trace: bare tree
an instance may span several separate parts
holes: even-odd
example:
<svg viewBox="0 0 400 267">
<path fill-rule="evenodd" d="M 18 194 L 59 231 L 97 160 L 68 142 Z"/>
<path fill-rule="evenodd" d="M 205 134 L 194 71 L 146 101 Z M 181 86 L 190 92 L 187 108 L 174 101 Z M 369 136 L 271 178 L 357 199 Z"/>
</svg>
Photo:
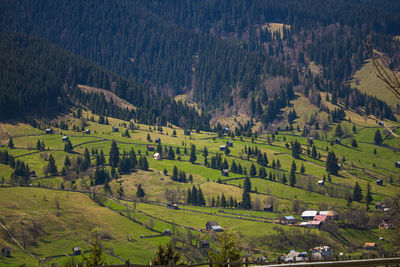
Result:
<svg viewBox="0 0 400 267">
<path fill-rule="evenodd" d="M 372 48 L 373 47 L 369 46 L 372 62 L 377 72 L 377 77 L 385 83 L 386 87 L 394 94 L 396 98 L 400 99 L 400 82 L 399 78 L 395 72 L 394 70 L 389 69 L 385 67 L 383 62 L 381 61 L 384 59 L 378 60 L 380 59 L 377 54 Z"/>
</svg>

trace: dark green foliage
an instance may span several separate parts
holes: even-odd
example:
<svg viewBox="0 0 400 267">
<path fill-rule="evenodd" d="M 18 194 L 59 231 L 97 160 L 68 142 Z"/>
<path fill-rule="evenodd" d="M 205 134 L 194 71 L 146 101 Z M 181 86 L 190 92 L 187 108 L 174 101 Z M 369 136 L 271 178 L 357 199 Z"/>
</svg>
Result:
<svg viewBox="0 0 400 267">
<path fill-rule="evenodd" d="M 119 161 L 119 150 L 117 144 L 115 140 L 112 140 L 110 151 L 109 160 L 109 162 L 112 167 L 116 167 Z"/>
<path fill-rule="evenodd" d="M 255 177 L 257 174 L 256 168 L 254 164 L 252 163 L 250 170 L 250 173 L 249 173 L 251 177 Z"/>
<path fill-rule="evenodd" d="M 55 160 L 52 154 L 51 153 L 48 159 L 48 163 L 46 169 L 47 173 L 49 173 L 51 175 L 56 175 L 58 171 L 57 172 L 57 167 L 55 163 Z"/>
<path fill-rule="evenodd" d="M 138 164 L 140 169 L 148 171 L 147 170 L 149 169 L 149 165 L 146 157 L 144 156 L 140 156 L 139 160 L 139 164 Z"/>
<path fill-rule="evenodd" d="M 383 140 L 382 139 L 381 133 L 380 133 L 379 129 L 377 129 L 374 136 L 374 143 L 377 145 L 381 145 Z"/>
<path fill-rule="evenodd" d="M 367 203 L 371 203 L 373 201 L 373 197 L 372 196 L 370 184 L 368 182 L 367 188 L 367 192 L 365 198 L 365 199 Z"/>
<path fill-rule="evenodd" d="M 300 155 L 302 151 L 300 141 L 299 143 L 296 139 L 295 142 L 291 142 L 292 156 L 297 159 L 300 158 Z"/>
<path fill-rule="evenodd" d="M 361 187 L 359 186 L 358 182 L 356 182 L 354 187 L 353 190 L 353 195 L 352 199 L 355 201 L 361 201 L 363 198 Z"/>
<path fill-rule="evenodd" d="M 68 139 L 64 146 L 64 150 L 65 152 L 70 153 L 73 151 L 73 147 L 71 141 Z"/>
<path fill-rule="evenodd" d="M 13 184 L 19 185 L 23 185 L 25 186 L 30 184 L 29 168 L 28 164 L 25 164 L 24 162 L 17 160 L 16 159 L 15 163 L 13 158 L 9 158 L 10 166 L 14 168 L 13 172 L 10 178 L 10 182 Z"/>
<path fill-rule="evenodd" d="M 337 157 L 333 151 L 330 151 L 328 154 L 326 164 L 326 171 L 330 174 L 337 175 L 339 170 Z"/>
<path fill-rule="evenodd" d="M 193 184 L 192 191 L 189 187 L 187 194 L 187 196 L 186 200 L 188 204 L 199 206 L 203 206 L 206 205 L 206 202 L 202 191 L 200 187 L 200 185 L 197 189 Z"/>
<path fill-rule="evenodd" d="M 341 138 L 344 134 L 343 130 L 340 123 L 339 123 L 336 128 L 335 131 L 335 136 Z"/>
<path fill-rule="evenodd" d="M 8 143 L 8 147 L 12 149 L 13 147 L 14 149 L 14 143 L 12 137 L 10 137 Z"/>
<path fill-rule="evenodd" d="M 356 139 L 353 139 L 351 145 L 353 147 L 357 148 L 358 147 L 358 143 L 357 143 Z"/>
<path fill-rule="evenodd" d="M 168 152 L 168 159 L 170 160 L 174 160 L 175 158 L 175 154 L 172 147 L 170 145 Z"/>
<path fill-rule="evenodd" d="M 136 196 L 139 198 L 143 198 L 145 196 L 145 192 L 144 189 L 143 189 L 141 184 L 139 184 L 137 190 Z"/>
<path fill-rule="evenodd" d="M 246 209 L 250 209 L 252 208 L 251 197 L 250 198 L 251 184 L 250 180 L 247 176 L 244 181 L 243 188 L 243 194 L 242 199 L 241 208 Z"/>
<path fill-rule="evenodd" d="M 166 266 L 167 265 L 173 260 L 174 264 L 179 264 L 179 261 L 181 257 L 179 252 L 176 250 L 175 245 L 171 242 L 166 243 L 168 244 L 163 245 L 159 245 L 152 261 L 152 265 L 162 265 Z"/>
<path fill-rule="evenodd" d="M 295 172 L 297 168 L 295 162 L 296 161 L 292 161 L 292 162 L 289 178 L 289 185 L 291 186 L 295 186 L 296 182 L 296 177 Z"/>
<path fill-rule="evenodd" d="M 191 148 L 189 161 L 190 161 L 193 165 L 197 159 L 196 152 L 196 148 L 194 144 L 192 144 Z"/>
<path fill-rule="evenodd" d="M 110 178 L 110 174 L 103 168 L 105 167 L 98 168 L 100 167 L 96 167 L 94 174 L 94 181 L 95 185 L 100 185 L 106 183 L 111 180 Z"/>
</svg>

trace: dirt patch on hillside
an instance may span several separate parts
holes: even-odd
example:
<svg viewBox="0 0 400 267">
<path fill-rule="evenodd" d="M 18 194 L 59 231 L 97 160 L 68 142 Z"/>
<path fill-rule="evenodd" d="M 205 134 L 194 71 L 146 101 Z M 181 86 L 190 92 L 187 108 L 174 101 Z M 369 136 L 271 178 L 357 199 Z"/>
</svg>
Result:
<svg viewBox="0 0 400 267">
<path fill-rule="evenodd" d="M 131 110 L 136 110 L 136 107 L 130 103 L 123 99 L 117 96 L 113 93 L 109 91 L 104 89 L 98 88 L 82 85 L 78 85 L 78 86 L 82 91 L 87 92 L 93 93 L 104 94 L 104 95 L 108 101 L 112 98 L 113 102 L 122 108 L 127 108 Z"/>
</svg>

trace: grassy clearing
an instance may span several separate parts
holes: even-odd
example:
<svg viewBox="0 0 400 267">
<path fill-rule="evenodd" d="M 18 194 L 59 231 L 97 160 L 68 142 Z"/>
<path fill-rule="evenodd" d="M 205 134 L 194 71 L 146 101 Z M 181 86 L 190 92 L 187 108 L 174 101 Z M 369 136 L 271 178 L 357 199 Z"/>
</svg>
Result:
<svg viewBox="0 0 400 267">
<path fill-rule="evenodd" d="M 96 227 L 100 228 L 103 234 L 103 242 L 105 249 L 113 249 L 115 254 L 125 259 L 130 259 L 143 264 L 149 262 L 153 252 L 158 244 L 167 242 L 169 238 L 163 237 L 152 239 L 141 239 L 140 235 L 150 235 L 154 233 L 139 225 L 136 224 L 106 208 L 101 207 L 92 201 L 85 195 L 79 193 L 65 192 L 33 188 L 0 188 L 0 198 L 2 205 L 0 209 L 0 217 L 15 236 L 18 241 L 24 243 L 22 233 L 28 233 L 34 226 L 42 232 L 34 245 L 34 237 L 26 235 L 27 249 L 39 257 L 43 257 L 71 252 L 73 246 L 79 246 L 84 250 L 88 249 L 88 245 L 84 240 L 88 238 L 90 231 Z M 13 251 L 19 251 L 16 247 L 6 239 L 2 239 L 1 243 L 6 243 L 13 248 Z M 114 258 L 108 263 L 121 263 Z M 15 262 L 12 259 L 3 259 L 7 263 Z M 26 255 L 23 262 L 31 262 Z"/>
</svg>

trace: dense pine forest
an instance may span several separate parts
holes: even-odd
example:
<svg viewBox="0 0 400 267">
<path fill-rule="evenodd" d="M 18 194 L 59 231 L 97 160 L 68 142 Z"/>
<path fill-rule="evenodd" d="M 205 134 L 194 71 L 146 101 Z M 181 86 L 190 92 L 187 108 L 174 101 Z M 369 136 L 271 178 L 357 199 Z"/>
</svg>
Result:
<svg viewBox="0 0 400 267">
<path fill-rule="evenodd" d="M 181 103 L 177 103 L 166 95 L 156 96 L 147 85 L 138 85 L 122 77 L 105 70 L 97 65 L 51 45 L 46 41 L 19 35 L 3 35 L 0 42 L 1 50 L 1 63 L 0 118 L 5 119 L 18 118 L 23 119 L 31 115 L 48 116 L 54 116 L 61 112 L 66 112 L 71 105 L 79 103 L 89 107 L 97 114 L 104 116 L 111 116 L 127 120 L 134 119 L 138 121 L 154 124 L 164 125 L 168 122 L 194 129 L 208 129 L 208 120 L 206 115 L 201 116 L 193 109 Z M 136 106 L 136 110 L 124 109 L 96 93 L 85 93 L 77 88 L 78 83 L 106 89 L 127 100 Z"/>
<path fill-rule="evenodd" d="M 159 94 L 175 95 L 185 93 L 203 109 L 210 111 L 225 107 L 231 108 L 231 113 L 243 107 L 243 100 L 247 105 L 247 115 L 260 119 L 267 126 L 294 95 L 286 94 L 284 104 L 278 104 L 279 90 L 292 87 L 316 103 L 315 92 L 324 91 L 333 95 L 332 102 L 338 101 L 355 110 L 366 107 L 363 112 L 382 118 L 394 119 L 393 109 L 383 102 L 349 87 L 348 82 L 354 73 L 369 56 L 368 44 L 391 57 L 391 67 L 398 66 L 400 45 L 392 37 L 399 34 L 400 17 L 395 11 L 399 9 L 398 4 L 388 1 L 343 1 L 333 0 L 321 2 L 312 0 L 302 1 L 155 1 L 99 1 L 94 6 L 91 2 L 73 1 L 41 1 L 2 2 L 0 14 L 0 28 L 2 32 L 20 32 L 46 39 L 52 43 L 99 64 L 103 67 L 130 79 L 146 84 Z M 264 25 L 270 22 L 278 22 L 289 26 L 283 28 L 282 32 L 265 29 Z M 142 102 L 142 96 L 136 97 L 121 87 L 121 97 Z M 311 73 L 308 63 L 312 61 L 322 67 L 320 74 Z M 251 112 L 253 103 L 259 105 L 257 113 Z M 280 86 L 270 81 L 279 80 Z M 147 118 L 154 116 L 145 111 Z"/>
</svg>

